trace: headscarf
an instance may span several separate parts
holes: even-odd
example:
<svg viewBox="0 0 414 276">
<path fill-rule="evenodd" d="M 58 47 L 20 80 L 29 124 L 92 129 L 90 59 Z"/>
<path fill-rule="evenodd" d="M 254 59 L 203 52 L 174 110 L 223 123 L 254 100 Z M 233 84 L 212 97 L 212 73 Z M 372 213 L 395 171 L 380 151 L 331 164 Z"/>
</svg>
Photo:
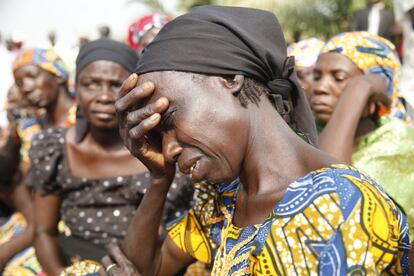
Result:
<svg viewBox="0 0 414 276">
<path fill-rule="evenodd" d="M 392 101 L 391 108 L 380 107 L 379 115 L 382 116 L 390 114 L 402 119 L 408 119 L 406 113 L 405 109 L 401 101 L 399 90 L 399 82 L 400 78 L 401 64 L 395 50 L 395 46 L 388 40 L 379 36 L 371 34 L 367 32 L 346 32 L 337 35 L 330 39 L 325 45 L 320 53 L 336 52 L 346 56 L 365 74 L 377 74 L 381 75 L 385 78 L 387 85 L 387 93 Z"/>
<path fill-rule="evenodd" d="M 56 76 L 61 77 L 68 80 L 69 73 L 65 65 L 61 59 L 53 49 L 48 49 L 35 48 L 26 50 L 19 54 L 13 66 L 13 72 L 20 68 L 26 65 L 35 65 L 55 75 Z"/>
<path fill-rule="evenodd" d="M 321 50 L 324 45 L 323 41 L 316 38 L 309 38 L 292 44 L 288 47 L 287 51 L 289 56 L 295 56 L 295 65 L 298 66 L 308 68 L 314 68 L 318 57 Z"/>
<path fill-rule="evenodd" d="M 188 13 L 177 18 L 162 28 L 157 36 L 142 53 L 136 71 L 139 74 L 156 71 L 178 71 L 217 75 L 233 75 L 240 74 L 265 84 L 268 89 L 268 97 L 275 104 L 274 98 L 281 98 L 286 102 L 291 95 L 294 106 L 291 116 L 295 130 L 307 137 L 309 142 L 316 145 L 317 141 L 314 120 L 305 96 L 298 82 L 294 69 L 294 57 L 287 58 L 286 42 L 280 26 L 276 18 L 272 13 L 257 9 L 234 7 L 208 6 L 201 6 L 193 9 Z"/>
<path fill-rule="evenodd" d="M 112 61 L 121 65 L 131 73 L 133 72 L 138 60 L 137 54 L 128 45 L 106 38 L 102 38 L 86 43 L 80 50 L 76 62 L 76 73 L 78 78 L 81 71 L 89 64 L 96 61 L 103 60 Z M 80 143 L 87 133 L 89 127 L 79 107 L 76 113 L 76 141 Z"/>
<path fill-rule="evenodd" d="M 80 50 L 76 60 L 76 75 L 78 76 L 81 71 L 89 64 L 95 61 L 102 60 L 112 61 L 117 63 L 121 65 L 130 72 L 133 71 L 137 63 L 138 58 L 136 53 L 126 44 L 109 39 L 105 38 L 100 39 L 96 40 L 86 43 Z"/>
<path fill-rule="evenodd" d="M 148 15 L 140 18 L 132 23 L 129 27 L 128 32 L 128 43 L 134 50 L 138 50 L 140 43 L 141 38 L 150 30 L 153 28 L 158 28 L 160 29 L 171 20 L 168 16 L 158 13 Z"/>
</svg>

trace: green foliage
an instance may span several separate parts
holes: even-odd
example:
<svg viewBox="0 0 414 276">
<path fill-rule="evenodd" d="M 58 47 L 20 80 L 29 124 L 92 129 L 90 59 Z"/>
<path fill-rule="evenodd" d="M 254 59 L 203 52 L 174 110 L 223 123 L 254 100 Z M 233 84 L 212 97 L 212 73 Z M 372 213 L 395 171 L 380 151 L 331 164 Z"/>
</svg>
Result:
<svg viewBox="0 0 414 276">
<path fill-rule="evenodd" d="M 211 0 L 181 0 L 179 5 L 181 6 L 179 8 L 186 11 L 190 10 L 192 7 L 202 5 L 211 5 L 216 4 L 217 1 Z"/>
<path fill-rule="evenodd" d="M 368 4 L 366 0 L 296 0 L 280 5 L 278 11 L 274 11 L 278 16 L 285 31 L 293 32 L 297 31 L 301 32 L 304 36 L 315 36 L 324 38 L 328 38 L 340 32 L 349 30 L 352 18 L 355 11 L 364 7 Z M 389 8 L 391 5 L 390 1 L 384 1 Z"/>
<path fill-rule="evenodd" d="M 189 10 L 193 5 L 208 4 L 251 7 L 269 10 L 275 13 L 280 21 L 282 27 L 288 38 L 297 32 L 301 33 L 303 37 L 307 37 L 314 36 L 326 39 L 340 32 L 349 30 L 350 22 L 355 11 L 364 7 L 368 4 L 368 0 L 182 0 L 180 9 Z M 392 8 L 392 0 L 385 0 L 384 3 L 388 8 Z"/>
</svg>

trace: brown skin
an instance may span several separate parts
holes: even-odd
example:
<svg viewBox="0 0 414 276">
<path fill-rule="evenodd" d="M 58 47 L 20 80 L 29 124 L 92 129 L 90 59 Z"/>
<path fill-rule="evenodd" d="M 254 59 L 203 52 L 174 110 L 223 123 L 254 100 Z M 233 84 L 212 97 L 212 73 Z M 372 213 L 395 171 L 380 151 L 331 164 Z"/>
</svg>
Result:
<svg viewBox="0 0 414 276">
<path fill-rule="evenodd" d="M 192 175 L 194 181 L 208 180 L 213 185 L 240 177 L 243 186 L 237 197 L 233 224 L 241 227 L 263 222 L 284 194 L 288 185 L 309 172 L 336 162 L 335 160 L 306 143 L 295 134 L 280 116 L 264 94 L 258 106 L 250 104 L 244 109 L 236 95 L 243 85 L 244 77 L 239 74 L 232 79 L 213 76 L 203 76 L 201 81 L 193 79 L 191 74 L 165 71 L 148 73 L 139 77 L 134 74 L 124 83 L 116 107 L 120 117 L 121 135 L 130 151 L 146 165 L 151 172 L 151 184 L 140 205 L 130 227 L 122 248 L 126 256 L 142 275 L 171 275 L 195 260 L 177 247 L 168 236 L 160 246 L 157 230 L 160 225 L 165 198 L 174 175 L 175 163 L 183 173 L 189 173 L 191 167 L 195 165 Z M 233 137 L 238 137 L 236 144 Z M 145 249 L 146 254 L 139 254 Z M 134 275 L 125 273 L 120 275 Z"/>
<path fill-rule="evenodd" d="M 75 140 L 75 128 L 70 128 L 66 133 L 68 159 L 71 172 L 74 176 L 92 179 L 99 179 L 112 177 L 120 175 L 132 175 L 142 172 L 147 169 L 135 159 L 123 145 L 119 136 L 118 125 L 114 107 L 116 95 L 124 79 L 128 76 L 129 72 L 119 64 L 109 61 L 95 61 L 84 68 L 78 76 L 76 84 L 79 97 L 79 103 L 85 117 L 89 124 L 89 131 L 84 139 L 78 144 Z M 49 275 L 59 275 L 64 267 L 59 251 L 57 239 L 58 235 L 57 226 L 59 219 L 59 211 L 62 198 L 55 195 L 42 196 L 36 192 L 35 199 L 36 221 L 36 232 L 35 247 L 37 256 L 45 272 Z"/>
<path fill-rule="evenodd" d="M 33 65 L 25 65 L 15 71 L 14 76 L 16 84 L 21 94 L 22 100 L 22 104 L 30 109 L 33 116 L 38 116 L 40 110 L 45 110 L 44 119 L 46 126 L 55 127 L 65 127 L 69 109 L 74 105 L 73 101 L 65 91 L 67 83 L 65 79 L 56 76 L 49 72 L 44 70 L 37 66 Z"/>
<path fill-rule="evenodd" d="M 314 69 L 305 67 L 299 66 L 295 66 L 295 68 L 298 78 L 299 82 L 303 89 L 308 99 L 310 99 L 312 95 L 313 91 L 313 70 Z"/>
<path fill-rule="evenodd" d="M 380 75 L 364 75 L 354 63 L 345 56 L 337 53 L 325 53 L 320 56 L 314 72 L 315 84 L 314 89 L 314 93 L 311 99 L 311 105 L 316 118 L 319 122 L 326 123 L 325 127 L 319 138 L 319 144 L 321 149 L 327 152 L 343 162 L 350 164 L 352 163 L 352 154 L 359 137 L 375 129 L 376 126 L 369 116 L 373 114 L 375 110 L 375 103 L 380 102 L 386 105 L 390 105 L 390 101 L 386 95 L 386 82 Z"/>
</svg>

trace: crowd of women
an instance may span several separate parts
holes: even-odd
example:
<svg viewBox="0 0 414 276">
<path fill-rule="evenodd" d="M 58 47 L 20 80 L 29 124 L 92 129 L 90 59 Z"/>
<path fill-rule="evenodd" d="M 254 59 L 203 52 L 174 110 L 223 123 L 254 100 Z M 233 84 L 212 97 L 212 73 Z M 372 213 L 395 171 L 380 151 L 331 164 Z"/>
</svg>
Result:
<svg viewBox="0 0 414 276">
<path fill-rule="evenodd" d="M 234 7 L 200 6 L 173 20 L 160 14 L 143 17 L 129 27 L 129 45 L 105 38 L 86 43 L 80 50 L 76 60 L 74 92 L 68 86 L 70 74 L 57 54 L 51 49 L 34 48 L 21 51 L 12 69 L 15 81 L 8 94 L 6 108 L 10 125 L 0 132 L 0 265 L 3 275 L 345 275 L 408 275 L 410 270 L 410 234 L 414 232 L 414 132 L 411 108 L 401 95 L 399 80 L 401 65 L 393 44 L 384 38 L 364 32 L 349 32 L 338 34 L 324 42 L 313 37 L 287 46 L 284 35 L 275 15 L 262 10 Z"/>
</svg>

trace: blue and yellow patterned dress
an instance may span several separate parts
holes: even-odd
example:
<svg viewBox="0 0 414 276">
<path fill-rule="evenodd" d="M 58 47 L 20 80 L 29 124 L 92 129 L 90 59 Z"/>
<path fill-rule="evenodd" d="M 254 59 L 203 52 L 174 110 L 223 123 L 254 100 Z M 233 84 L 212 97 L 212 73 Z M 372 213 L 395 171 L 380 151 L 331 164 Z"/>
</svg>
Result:
<svg viewBox="0 0 414 276">
<path fill-rule="evenodd" d="M 283 197 L 263 224 L 249 226 L 242 228 L 232 225 L 232 217 L 235 207 L 236 193 L 240 184 L 239 180 L 229 183 L 215 186 L 204 183 L 197 184 L 197 203 L 188 213 L 175 221 L 168 228 L 169 234 L 177 246 L 201 262 L 213 264 L 213 275 L 343 275 L 348 274 L 371 275 L 384 273 L 394 275 L 408 273 L 408 254 L 410 247 L 408 228 L 406 217 L 375 182 L 352 167 L 341 165 L 334 165 L 328 168 L 312 172 L 291 184 Z"/>
</svg>

